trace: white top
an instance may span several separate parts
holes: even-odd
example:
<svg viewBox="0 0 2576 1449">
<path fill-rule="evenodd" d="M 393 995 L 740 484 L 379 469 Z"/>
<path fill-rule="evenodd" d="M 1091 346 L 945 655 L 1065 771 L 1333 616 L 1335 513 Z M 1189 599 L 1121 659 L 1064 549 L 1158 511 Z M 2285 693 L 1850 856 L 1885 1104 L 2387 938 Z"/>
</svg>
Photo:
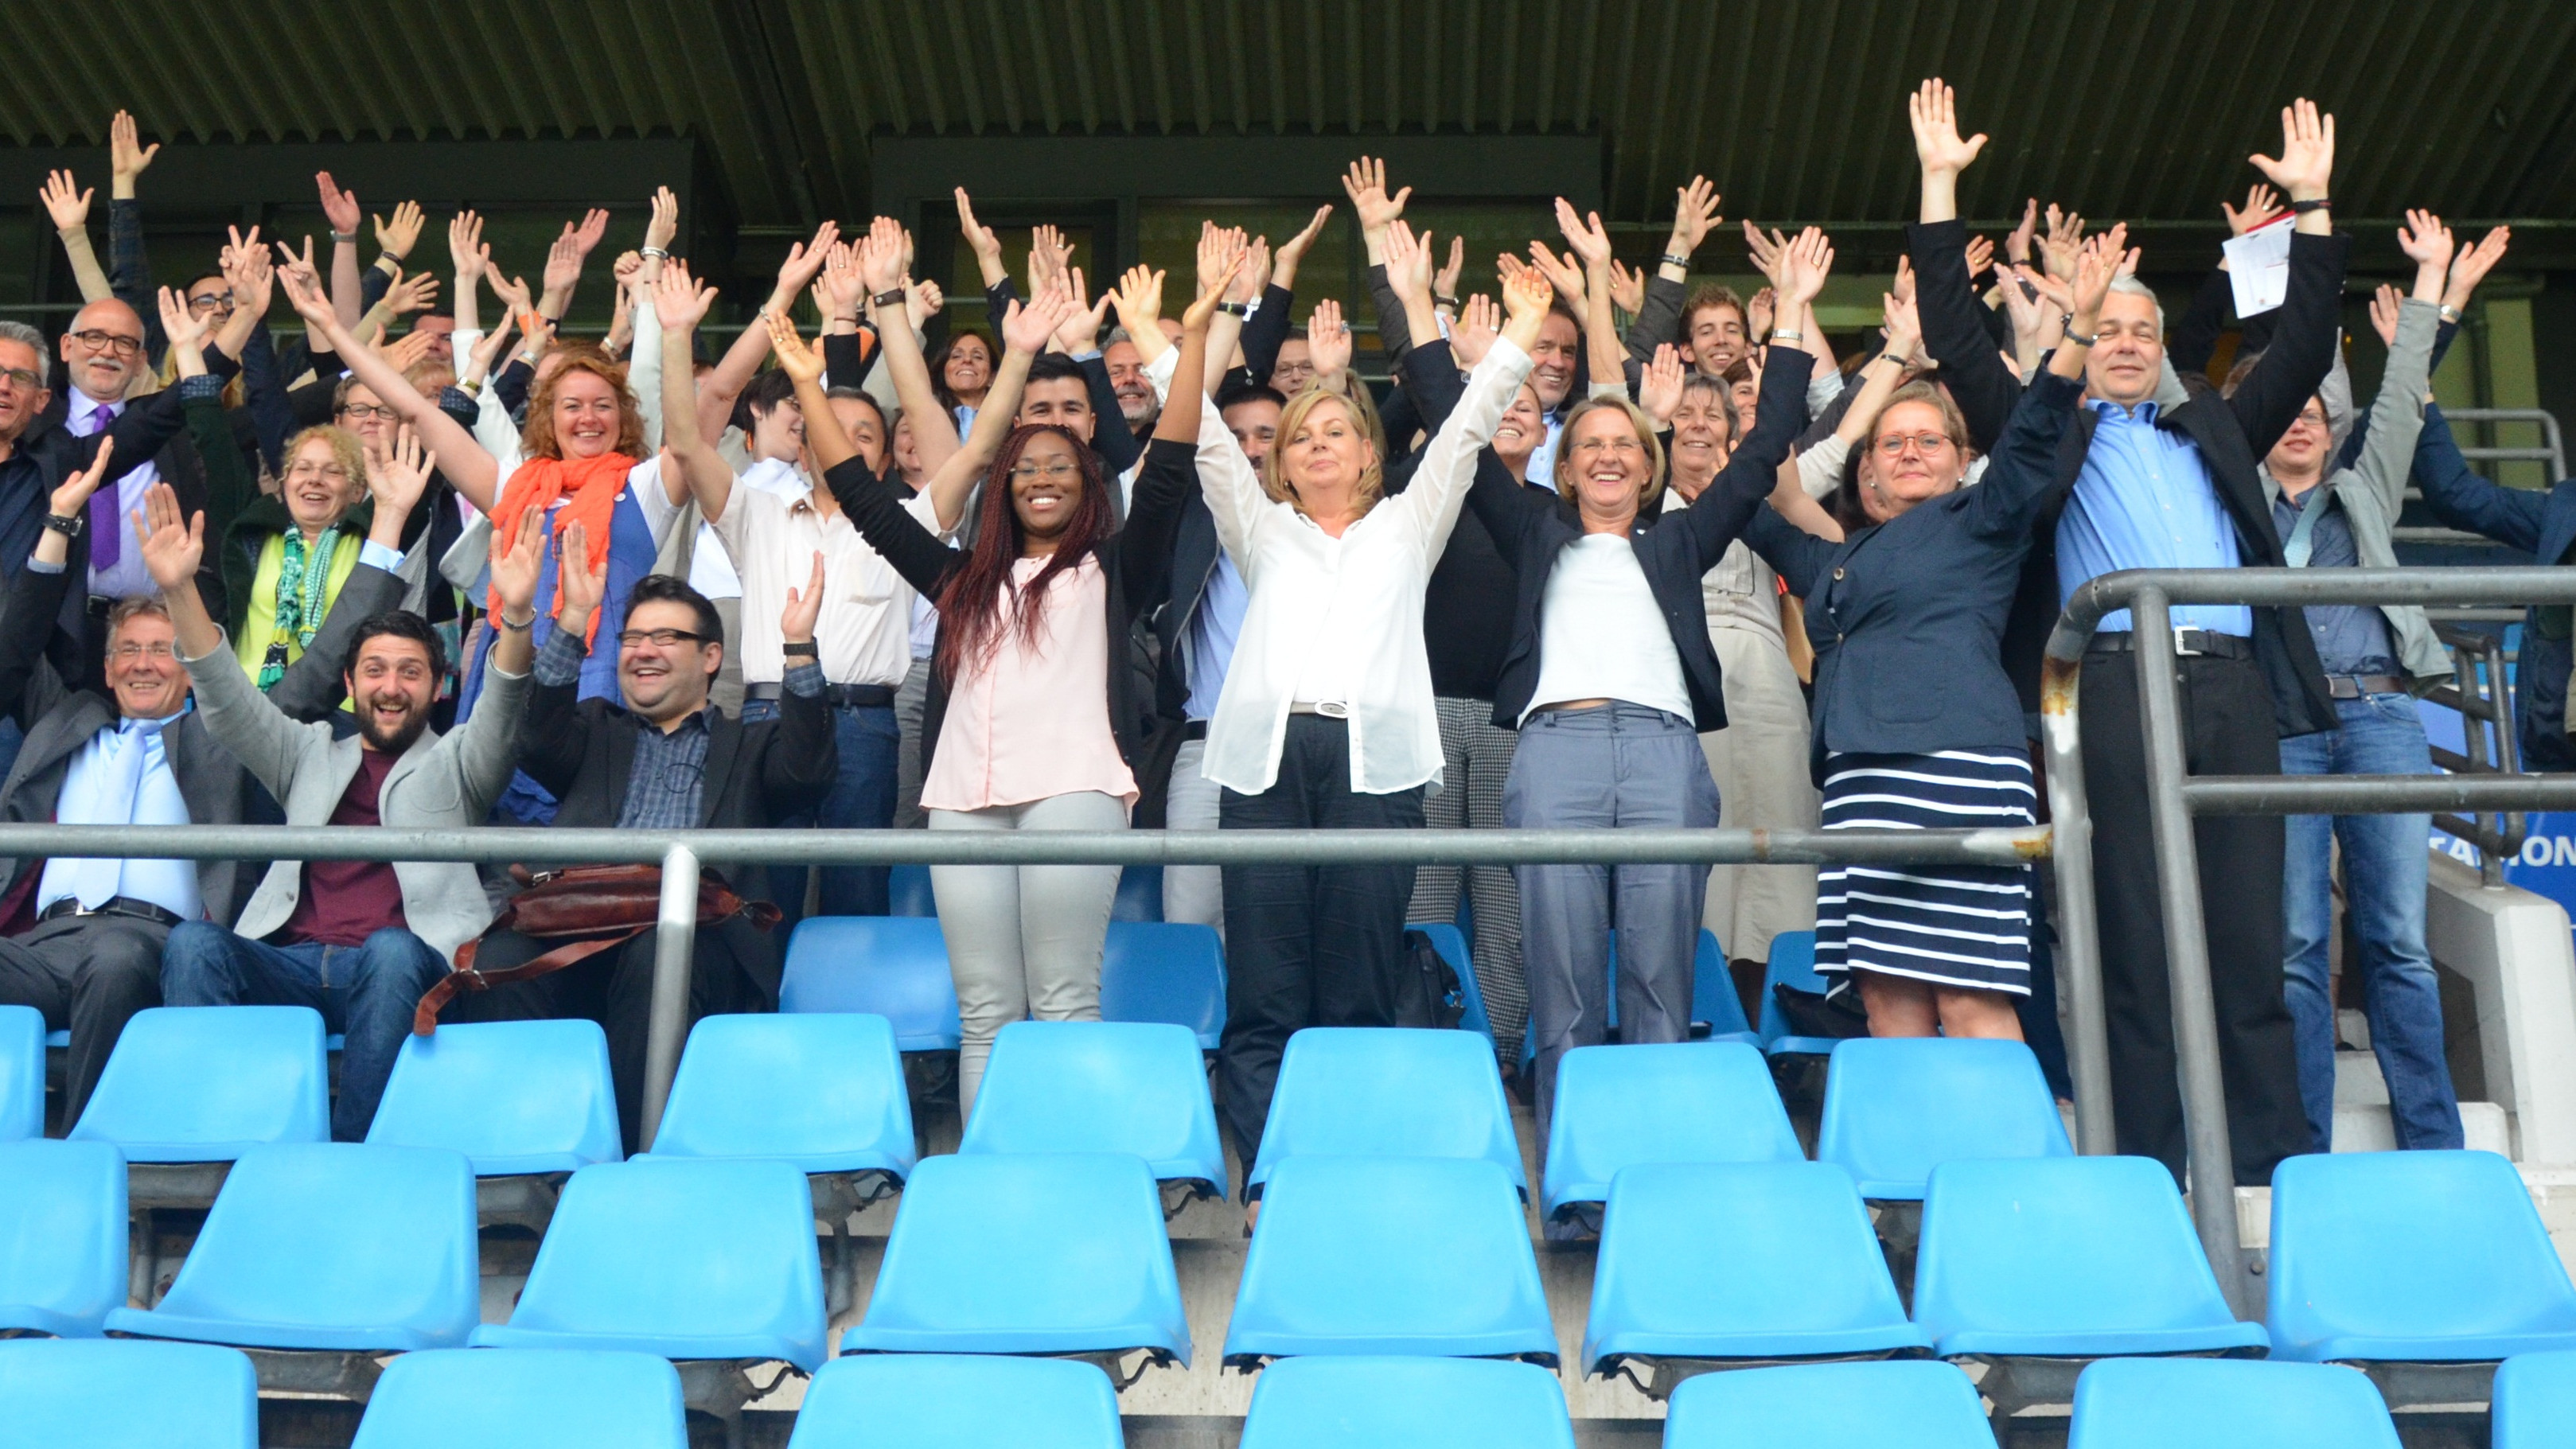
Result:
<svg viewBox="0 0 2576 1449">
<path fill-rule="evenodd" d="M 1541 608 L 1540 673 L 1523 720 L 1547 704 L 1605 698 L 1669 712 L 1689 720 L 1693 713 L 1677 651 L 1629 538 L 1625 534 L 1587 533 L 1561 549 L 1547 582 Z"/>
<path fill-rule="evenodd" d="M 1271 501 L 1214 404 L 1204 399 L 1196 465 L 1220 541 L 1243 574 L 1251 599 L 1208 733 L 1204 761 L 1205 778 L 1245 794 L 1260 794 L 1274 785 L 1291 706 L 1310 677 L 1331 682 L 1347 702 L 1353 791 L 1386 795 L 1441 780 L 1442 751 L 1423 636 L 1423 593 L 1473 480 L 1476 458 L 1532 365 L 1526 352 L 1499 338 L 1469 379 L 1464 395 L 1430 444 L 1406 491 L 1386 498 L 1335 538 L 1289 504 Z"/>
<path fill-rule="evenodd" d="M 746 683 L 767 684 L 784 680 L 783 638 L 779 626 L 788 590 L 805 587 L 816 551 L 824 556 L 826 594 L 815 633 L 825 680 L 837 684 L 902 685 L 912 658 L 910 639 L 916 594 L 887 561 L 866 542 L 844 514 L 822 515 L 795 470 L 781 461 L 759 462 L 739 478 L 714 526 L 741 571 L 741 664 Z M 904 509 L 934 533 L 939 530 L 932 501 L 926 493 L 905 502 Z"/>
</svg>

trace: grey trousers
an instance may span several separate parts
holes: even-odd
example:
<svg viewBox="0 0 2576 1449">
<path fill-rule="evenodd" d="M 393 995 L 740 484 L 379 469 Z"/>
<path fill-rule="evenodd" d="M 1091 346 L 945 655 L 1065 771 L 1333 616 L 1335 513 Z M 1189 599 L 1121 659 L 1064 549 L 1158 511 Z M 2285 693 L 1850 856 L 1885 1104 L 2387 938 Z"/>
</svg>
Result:
<svg viewBox="0 0 2576 1449">
<path fill-rule="evenodd" d="M 1552 1113 L 1557 1065 L 1567 1050 L 1606 1040 L 1611 929 L 1618 931 L 1618 1017 L 1622 1042 L 1672 1042 L 1688 1039 L 1695 954 L 1706 887 L 1706 870 L 1682 865 L 1558 865 L 1516 866 L 1536 1060 L 1538 1141 L 1543 1156 Z M 1505 795 L 1504 824 L 1512 828 L 1713 828 L 1720 818 L 1719 794 L 1690 721 L 1661 711 L 1617 702 L 1609 706 L 1534 714 L 1523 724 Z"/>
<path fill-rule="evenodd" d="M 1408 924 L 1441 924 L 1455 920 L 1463 878 L 1475 906 L 1471 959 L 1502 1062 L 1517 1065 L 1528 1012 L 1529 991 L 1524 978 L 1519 897 L 1512 869 L 1505 866 L 1468 867 L 1425 865 L 1417 868 L 1415 889 L 1407 916 Z M 1435 700 L 1444 758 L 1443 790 L 1424 802 L 1427 828 L 1499 828 L 1504 822 L 1503 796 L 1518 740 L 1515 733 L 1492 724 L 1492 701 L 1444 696 Z"/>
<path fill-rule="evenodd" d="M 70 1031 L 62 1122 L 67 1129 L 77 1121 L 127 1021 L 139 1010 L 162 1005 L 161 976 L 163 950 L 171 928 L 149 921 L 117 915 L 61 916 L 14 937 L 0 938 L 0 1004 L 30 1006 L 43 1013 L 46 1029 Z"/>
<path fill-rule="evenodd" d="M 930 659 L 914 660 L 896 693 L 895 708 L 899 732 L 897 792 L 893 826 L 900 829 L 923 829 L 926 820 L 919 804 L 924 778 L 921 747 L 927 687 L 933 665 Z"/>
<path fill-rule="evenodd" d="M 1221 787 L 1203 775 L 1204 740 L 1186 740 L 1177 747 L 1166 794 L 1165 827 L 1172 830 L 1214 830 L 1220 828 Z M 1163 918 L 1166 922 L 1204 924 L 1215 928 L 1222 942 L 1224 931 L 1222 867 L 1166 865 L 1162 873 Z"/>
</svg>

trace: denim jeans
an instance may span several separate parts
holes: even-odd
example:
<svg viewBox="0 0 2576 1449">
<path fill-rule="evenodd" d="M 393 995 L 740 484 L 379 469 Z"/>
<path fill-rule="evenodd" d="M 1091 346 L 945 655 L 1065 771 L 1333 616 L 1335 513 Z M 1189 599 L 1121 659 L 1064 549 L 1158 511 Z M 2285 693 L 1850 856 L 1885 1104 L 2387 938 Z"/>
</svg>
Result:
<svg viewBox="0 0 2576 1449">
<path fill-rule="evenodd" d="M 778 821 L 780 826 L 840 829 L 885 829 L 891 826 L 895 809 L 899 740 L 895 711 L 891 706 L 846 706 L 833 709 L 839 772 L 834 785 L 814 811 Z M 822 867 L 819 889 L 820 913 L 826 915 L 887 915 L 889 908 L 888 867 Z M 781 871 L 772 889 L 781 892 L 776 902 L 792 916 L 802 913 L 802 873 L 793 874 L 796 889 L 789 890 L 790 872 Z M 745 700 L 742 713 L 744 723 L 776 719 L 778 706 L 775 700 Z"/>
<path fill-rule="evenodd" d="M 162 990 L 170 1006 L 301 1005 L 320 1011 L 327 1030 L 344 1034 L 339 1089 L 331 1120 L 334 1141 L 363 1141 L 421 996 L 449 970 L 445 959 L 420 938 L 401 928 L 378 929 L 359 947 L 304 943 L 281 945 L 247 939 L 211 922 L 186 922 L 172 929 L 163 953 Z"/>
<path fill-rule="evenodd" d="M 2389 1091 L 2395 1139 L 2400 1149 L 2460 1148 L 2464 1137 L 2446 1061 L 2438 979 L 2425 943 L 2429 815 L 2293 815 L 2287 819 L 2284 890 L 2286 992 L 2294 1023 L 2300 1093 L 2317 1152 L 2330 1151 L 2334 1096 L 2335 1010 L 2330 988 L 2331 846 L 2340 841 L 2347 888 L 2346 910 L 2359 942 L 2371 1042 Z M 2281 741 L 2282 769 L 2290 775 L 2429 774 L 2433 767 L 2414 700 L 2401 693 L 2336 701 L 2340 728 Z"/>
</svg>

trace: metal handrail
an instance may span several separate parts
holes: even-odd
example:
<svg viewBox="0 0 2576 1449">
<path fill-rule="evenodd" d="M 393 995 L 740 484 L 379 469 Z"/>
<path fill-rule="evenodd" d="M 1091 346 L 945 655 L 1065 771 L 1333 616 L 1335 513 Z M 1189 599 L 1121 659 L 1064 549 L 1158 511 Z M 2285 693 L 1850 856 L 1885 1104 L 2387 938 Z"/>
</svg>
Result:
<svg viewBox="0 0 2576 1449">
<path fill-rule="evenodd" d="M 2576 776 L 2482 776 L 2190 777 L 2186 761 L 2171 606 L 2181 603 L 2280 607 L 2311 604 L 2454 605 L 2576 603 L 2576 569 L 2523 568 L 2127 570 L 2100 576 L 2075 589 L 2046 645 L 2042 713 L 2061 924 L 2061 980 L 2074 1028 L 2067 1046 L 2076 1099 L 2079 1150 L 2092 1154 L 2115 1150 L 2097 904 L 2078 705 L 2083 659 L 2103 616 L 2125 608 L 2131 613 L 2150 811 L 2196 1227 L 2212 1268 L 2239 1316 L 2260 1316 L 2238 1245 L 2231 1152 L 2192 819 L 2195 814 L 2416 813 L 2445 810 L 2576 806 Z"/>
<path fill-rule="evenodd" d="M 2454 668 L 2452 682 L 2427 692 L 2423 697 L 2434 704 L 2455 710 L 2461 715 L 2463 751 L 2434 747 L 2429 751 L 2436 765 L 2455 774 L 2519 774 L 2520 765 L 2500 635 L 2467 631 L 2437 623 L 2432 626 L 2436 639 L 2451 652 Z M 2472 842 L 2479 852 L 2482 885 L 2502 886 L 2504 862 L 2521 849 L 2527 825 L 2520 811 L 2466 818 L 2437 812 L 2433 823 L 2451 835 Z M 2487 763 L 2490 726 L 2495 730 L 2496 764 Z"/>
</svg>

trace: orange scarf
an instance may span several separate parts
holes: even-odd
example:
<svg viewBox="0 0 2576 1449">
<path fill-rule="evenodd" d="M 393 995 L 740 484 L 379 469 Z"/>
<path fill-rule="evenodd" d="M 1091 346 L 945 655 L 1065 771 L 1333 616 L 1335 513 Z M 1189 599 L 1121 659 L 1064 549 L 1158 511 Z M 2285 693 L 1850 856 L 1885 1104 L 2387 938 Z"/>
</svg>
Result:
<svg viewBox="0 0 2576 1449">
<path fill-rule="evenodd" d="M 553 533 L 559 538 L 569 525 L 578 520 L 586 530 L 586 568 L 599 566 L 609 552 L 615 505 L 638 459 L 614 452 L 587 459 L 530 458 L 509 479 L 494 511 L 497 558 L 513 548 L 524 520 L 532 516 L 540 517 L 559 500 L 569 496 L 570 501 L 553 520 Z M 591 618 L 586 643 L 595 643 L 604 607 Z M 560 610 L 562 598 L 562 566 L 559 562 L 556 593 L 549 614 Z M 502 607 L 496 588 L 488 597 L 487 610 L 498 617 Z"/>
</svg>

